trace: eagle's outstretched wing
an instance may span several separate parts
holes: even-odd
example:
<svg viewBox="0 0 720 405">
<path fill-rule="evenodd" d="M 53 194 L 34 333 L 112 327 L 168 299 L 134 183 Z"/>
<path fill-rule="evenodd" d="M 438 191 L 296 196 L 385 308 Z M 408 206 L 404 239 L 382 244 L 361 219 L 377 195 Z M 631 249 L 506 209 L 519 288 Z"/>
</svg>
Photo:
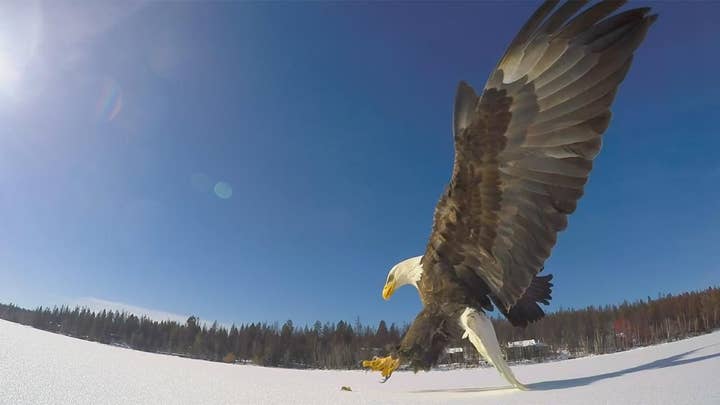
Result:
<svg viewBox="0 0 720 405">
<path fill-rule="evenodd" d="M 533 15 L 517 35 L 491 75 L 481 95 L 477 96 L 471 87 L 461 81 L 456 95 L 454 119 L 455 160 L 451 181 L 436 208 L 433 229 L 423 261 L 424 268 L 439 276 L 452 272 L 472 285 L 480 278 L 507 310 L 521 297 L 550 254 L 558 232 L 566 228 L 568 215 L 574 211 L 601 145 L 601 137 L 610 120 L 610 107 L 618 87 L 630 67 L 633 55 L 656 16 L 649 14 L 648 7 L 614 13 L 624 2 L 601 2 L 579 13 L 583 2 L 569 1 L 556 8 L 557 1 L 546 1 Z"/>
</svg>

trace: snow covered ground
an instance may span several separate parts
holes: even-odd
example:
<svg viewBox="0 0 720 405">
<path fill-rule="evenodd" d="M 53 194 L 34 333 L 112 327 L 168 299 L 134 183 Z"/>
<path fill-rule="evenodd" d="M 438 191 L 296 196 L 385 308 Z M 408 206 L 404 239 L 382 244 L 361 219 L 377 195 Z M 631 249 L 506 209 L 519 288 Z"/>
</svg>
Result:
<svg viewBox="0 0 720 405">
<path fill-rule="evenodd" d="M 525 404 L 720 404 L 720 332 L 676 342 L 614 354 L 549 363 L 513 367 L 518 378 L 532 388 L 527 392 L 500 388 L 506 385 L 494 369 L 471 369 L 420 373 L 398 372 L 385 384 L 379 384 L 379 375 L 356 371 L 304 371 L 223 364 L 141 352 L 79 340 L 0 320 L 0 404 L 170 404 L 177 403 L 200 404 L 228 403 L 239 404 L 405 404 L 490 403 Z M 352 392 L 340 391 L 342 385 L 352 387 Z"/>
</svg>

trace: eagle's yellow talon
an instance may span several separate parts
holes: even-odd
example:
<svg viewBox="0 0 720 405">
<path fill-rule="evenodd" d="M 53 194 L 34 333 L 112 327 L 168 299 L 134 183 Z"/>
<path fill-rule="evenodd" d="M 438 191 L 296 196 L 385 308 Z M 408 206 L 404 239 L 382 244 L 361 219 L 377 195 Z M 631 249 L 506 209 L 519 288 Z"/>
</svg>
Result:
<svg viewBox="0 0 720 405">
<path fill-rule="evenodd" d="M 390 377 L 393 372 L 398 368 L 400 363 L 399 359 L 395 359 L 391 356 L 390 356 L 380 358 L 375 356 L 372 360 L 366 360 L 362 362 L 363 367 L 369 368 L 374 371 L 380 371 L 382 376 L 386 378 L 386 379 Z"/>
</svg>

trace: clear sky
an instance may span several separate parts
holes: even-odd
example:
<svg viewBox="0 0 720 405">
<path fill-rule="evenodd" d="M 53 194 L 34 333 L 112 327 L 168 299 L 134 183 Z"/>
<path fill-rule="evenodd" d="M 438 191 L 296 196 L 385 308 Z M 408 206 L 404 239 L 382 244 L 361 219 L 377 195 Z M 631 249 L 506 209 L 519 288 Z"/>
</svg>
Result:
<svg viewBox="0 0 720 405">
<path fill-rule="evenodd" d="M 389 303 L 379 296 L 389 267 L 403 259 L 424 253 L 434 207 L 449 178 L 452 164 L 451 111 L 456 83 L 463 78 L 480 89 L 508 43 L 537 4 L 533 3 L 377 4 L 197 3 L 1 2 L 0 33 L 0 301 L 28 306 L 76 303 L 131 306 L 228 322 L 293 320 L 297 323 L 360 319 L 364 322 L 411 320 L 421 305 L 411 287 L 399 291 Z M 556 276 L 552 309 L 603 304 L 720 284 L 720 135 L 718 131 L 720 50 L 720 3 L 651 3 L 661 16 L 638 53 L 613 107 L 614 117 L 585 193 L 545 268 Z"/>
</svg>

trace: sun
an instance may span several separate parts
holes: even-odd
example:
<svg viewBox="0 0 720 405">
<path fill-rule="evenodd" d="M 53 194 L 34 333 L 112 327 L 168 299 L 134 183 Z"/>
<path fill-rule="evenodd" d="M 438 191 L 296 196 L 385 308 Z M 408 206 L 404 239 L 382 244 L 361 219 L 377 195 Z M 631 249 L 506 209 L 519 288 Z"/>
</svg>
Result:
<svg viewBox="0 0 720 405">
<path fill-rule="evenodd" d="M 33 0 L 25 2 L 0 2 L 0 14 L 3 18 L 3 23 L 0 27 L 0 95 L 11 96 L 18 96 L 21 89 L 21 84 L 37 54 L 42 32 L 42 15 L 39 2 Z"/>
</svg>

